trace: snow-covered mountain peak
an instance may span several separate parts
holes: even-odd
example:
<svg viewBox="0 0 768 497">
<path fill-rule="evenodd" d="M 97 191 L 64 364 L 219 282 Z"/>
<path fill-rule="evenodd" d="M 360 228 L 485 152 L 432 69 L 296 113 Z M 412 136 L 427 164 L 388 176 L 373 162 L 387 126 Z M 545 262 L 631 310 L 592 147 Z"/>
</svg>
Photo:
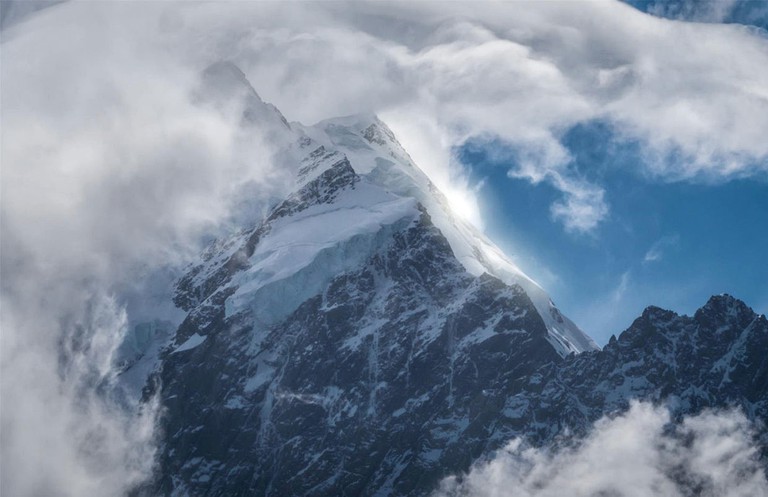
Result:
<svg viewBox="0 0 768 497">
<path fill-rule="evenodd" d="M 339 151 L 344 153 L 349 159 L 358 174 L 368 174 L 380 164 L 390 162 L 395 163 L 400 167 L 412 169 L 416 167 L 410 157 L 395 137 L 394 133 L 374 114 L 367 113 L 340 117 L 324 120 L 312 126 L 305 126 L 300 123 L 292 123 L 302 137 L 304 147 L 311 146 L 321 146 L 328 151 Z"/>
<path fill-rule="evenodd" d="M 374 114 L 366 113 L 355 115 L 324 120 L 314 126 L 322 129 L 334 144 L 339 147 L 356 149 L 362 151 L 372 151 L 375 155 L 393 159 L 403 166 L 408 167 L 416 167 L 409 155 L 398 141 L 390 128 Z M 354 146 L 350 147 L 351 142 L 356 142 Z"/>
<path fill-rule="evenodd" d="M 414 162 L 398 141 L 391 129 L 376 116 L 371 114 L 362 114 L 325 120 L 303 130 L 316 141 L 323 144 L 323 153 L 328 154 L 330 150 L 335 150 L 348 158 L 355 171 L 370 182 L 400 196 L 413 198 L 426 208 L 435 224 L 447 239 L 456 257 L 470 273 L 477 276 L 488 273 L 499 278 L 507 284 L 518 284 L 525 289 L 550 330 L 550 342 L 561 355 L 598 348 L 595 343 L 557 309 L 545 291 L 516 265 L 496 246 L 471 224 L 454 214 L 447 199 Z"/>
<path fill-rule="evenodd" d="M 205 68 L 202 73 L 200 87 L 196 95 L 197 99 L 226 111 L 238 110 L 242 113 L 242 125 L 249 126 L 275 127 L 280 130 L 286 129 L 290 130 L 290 124 L 276 107 L 263 101 L 240 68 L 230 61 L 218 61 Z M 263 130 L 268 132 L 272 130 Z"/>
<path fill-rule="evenodd" d="M 231 277 L 238 287 L 227 299 L 228 314 L 265 305 L 257 295 L 279 295 L 273 285 L 287 278 L 304 278 L 311 272 L 313 284 L 302 279 L 301 292 L 292 284 L 280 291 L 292 293 L 293 297 L 282 300 L 291 304 L 280 308 L 290 313 L 312 291 L 319 291 L 335 275 L 334 271 L 349 270 L 376 248 L 370 244 L 395 227 L 402 227 L 415 220 L 420 209 L 424 209 L 434 225 L 446 239 L 455 257 L 470 275 L 478 277 L 486 273 L 496 277 L 508 285 L 521 285 L 533 303 L 549 331 L 548 340 L 559 355 L 596 349 L 596 344 L 556 308 L 545 291 L 478 230 L 453 212 L 448 200 L 411 158 L 391 129 L 374 114 L 361 114 L 328 119 L 311 126 L 295 122 L 288 124 L 278 110 L 262 101 L 241 70 L 229 62 L 219 62 L 207 68 L 202 78 L 210 99 L 223 102 L 244 99 L 243 121 L 246 131 L 250 125 L 266 131 L 271 143 L 277 143 L 282 149 L 276 160 L 296 170 L 293 192 L 269 214 L 260 228 L 259 241 L 240 254 L 243 263 L 229 266 L 242 269 Z M 341 251 L 344 264 L 320 263 L 333 250 Z M 221 270 L 206 262 L 199 275 L 211 275 Z M 214 257 L 212 261 L 222 264 L 225 258 Z M 293 232 L 297 225 L 302 225 L 302 232 Z M 283 232 L 299 238 L 291 240 Z M 273 322 L 276 314 L 263 322 Z"/>
<path fill-rule="evenodd" d="M 259 215 L 236 234 L 211 246 L 177 283 L 174 303 L 187 313 L 175 331 L 159 319 L 141 327 L 126 341 L 125 382 L 136 383 L 155 372 L 143 385 L 148 397 L 159 387 L 164 411 L 158 476 L 146 493 L 154 495 L 428 495 L 446 473 L 462 474 L 474 460 L 520 437 L 543 444 L 567 432 L 584 433 L 602 414 L 621 412 L 633 398 L 667 402 L 680 413 L 735 404 L 762 420 L 766 412 L 768 321 L 728 295 L 713 297 L 693 318 L 650 306 L 627 330 L 601 350 L 554 306 L 547 294 L 477 229 L 454 214 L 448 200 L 403 149 L 392 130 L 373 114 L 329 119 L 312 126 L 285 122 L 277 110 L 262 101 L 238 67 L 220 62 L 203 75 L 204 104 L 223 107 L 241 121 L 240 138 L 269 147 L 288 179 L 265 215 Z"/>
</svg>

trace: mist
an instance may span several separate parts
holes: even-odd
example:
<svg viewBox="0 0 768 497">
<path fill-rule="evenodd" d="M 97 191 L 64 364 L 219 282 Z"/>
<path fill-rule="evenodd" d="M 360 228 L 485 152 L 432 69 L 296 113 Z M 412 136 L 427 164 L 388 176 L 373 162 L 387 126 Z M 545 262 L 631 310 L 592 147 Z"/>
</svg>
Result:
<svg viewBox="0 0 768 497">
<path fill-rule="evenodd" d="M 709 411 L 683 419 L 680 425 L 673 426 L 667 409 L 644 403 L 634 403 L 626 413 L 597 421 L 590 434 L 584 440 L 570 440 L 552 448 L 536 448 L 528 446 L 520 439 L 512 441 L 491 460 L 476 464 L 468 474 L 447 478 L 433 497 L 543 497 L 567 495 L 575 497 L 609 496 L 614 497 L 685 497 L 694 495 L 702 497 L 740 497 L 768 495 L 768 482 L 760 462 L 754 427 L 740 411 Z"/>
<path fill-rule="evenodd" d="M 163 50 L 162 14 L 153 7 L 111 4 L 57 5 L 4 33 L 2 87 L 2 382 L 2 494 L 20 496 L 56 496 L 123 495 L 152 476 L 159 410 L 157 399 L 140 399 L 140 390 L 127 391 L 118 377 L 117 361 L 124 336 L 144 320 L 162 319 L 176 325 L 182 316 L 171 303 L 170 286 L 175 276 L 212 238 L 246 222 L 257 222 L 287 175 L 273 160 L 274 145 L 257 125 L 242 125 L 242 94 L 225 100 L 207 97 L 203 71 L 208 61 L 180 61 L 178 52 Z"/>
</svg>

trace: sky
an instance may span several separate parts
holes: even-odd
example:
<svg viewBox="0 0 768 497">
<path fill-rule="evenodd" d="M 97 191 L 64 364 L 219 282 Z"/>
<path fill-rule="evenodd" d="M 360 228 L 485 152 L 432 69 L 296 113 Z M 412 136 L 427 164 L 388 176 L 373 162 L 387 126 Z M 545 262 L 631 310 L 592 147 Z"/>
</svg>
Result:
<svg viewBox="0 0 768 497">
<path fill-rule="evenodd" d="M 504 249 L 519 256 L 521 266 L 547 289 L 559 307 L 601 345 L 625 329 L 651 304 L 691 315 L 714 294 L 729 293 L 745 301 L 759 313 L 768 312 L 768 266 L 765 262 L 768 247 L 768 176 L 724 181 L 664 181 L 639 173 L 637 165 L 643 160 L 632 145 L 616 140 L 609 126 L 598 122 L 574 127 L 564 134 L 563 142 L 574 158 L 575 168 L 580 174 L 600 182 L 611 213 L 588 233 L 568 233 L 552 218 L 549 207 L 557 198 L 557 190 L 545 183 L 533 185 L 528 181 L 508 177 L 507 170 L 515 167 L 515 149 L 497 141 L 468 142 L 457 148 L 456 153 L 474 181 L 480 185 L 481 214 L 486 224 L 486 233 Z"/>
<path fill-rule="evenodd" d="M 141 317 L 173 312 L 136 297 L 148 295 L 148 276 L 182 267 L 198 255 L 203 240 L 232 229 L 245 203 L 254 213 L 285 192 L 284 171 L 272 159 L 269 139 L 240 129 L 237 112 L 200 98 L 200 71 L 215 61 L 230 60 L 241 68 L 263 99 L 276 105 L 289 120 L 310 124 L 339 114 L 376 113 L 392 128 L 405 149 L 446 194 L 457 213 L 479 226 L 551 294 L 561 309 L 602 345 L 650 304 L 690 313 L 712 294 L 729 292 L 766 313 L 766 178 L 768 162 L 768 42 L 764 2 L 414 2 L 3 2 L 0 25 L 1 178 L 0 185 L 0 296 L 0 413 L 3 467 L 0 492 L 10 495 L 115 495 L 146 477 L 155 448 L 157 407 L 103 394 L 116 384 L 112 359 L 129 325 Z"/>
<path fill-rule="evenodd" d="M 479 195 L 479 206 L 487 234 L 507 252 L 517 257 L 521 266 L 548 291 L 560 308 L 602 346 L 613 335 L 619 335 L 649 304 L 692 315 L 712 295 L 726 292 L 743 300 L 759 313 L 768 313 L 768 228 L 768 177 L 765 173 L 765 158 L 756 158 L 758 173 L 749 176 L 673 178 L 648 173 L 642 142 L 624 137 L 619 128 L 607 120 L 597 119 L 576 124 L 562 131 L 560 139 L 578 176 L 601 185 L 608 212 L 594 228 L 575 233 L 561 229 L 549 208 L 558 198 L 558 189 L 545 182 L 533 183 L 508 172 L 519 169 L 519 154 L 514 145 L 495 136 L 473 137 L 453 149 Z M 750 26 L 760 30 L 768 29 L 768 4 L 762 1 L 693 2 L 687 1 L 627 1 L 633 7 L 656 16 L 682 21 Z M 709 139 L 718 140 L 716 130 Z M 674 154 L 665 160 L 675 162 Z M 757 35 L 768 36 L 764 30 Z"/>
</svg>

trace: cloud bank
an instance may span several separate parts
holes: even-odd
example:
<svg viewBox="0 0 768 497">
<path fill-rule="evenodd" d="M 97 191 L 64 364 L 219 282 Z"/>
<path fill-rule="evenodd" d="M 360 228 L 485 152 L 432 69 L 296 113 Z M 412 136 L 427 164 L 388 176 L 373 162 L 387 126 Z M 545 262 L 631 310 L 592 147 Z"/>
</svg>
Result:
<svg viewBox="0 0 768 497">
<path fill-rule="evenodd" d="M 654 18 L 617 3 L 552 4 L 476 3 L 289 3 L 75 2 L 55 5 L 2 25 L 2 111 L 1 364 L 2 493 L 10 495 L 119 495 L 150 474 L 153 449 L 155 411 L 150 403 L 144 410 L 121 394 L 112 363 L 123 336 L 140 319 L 174 316 L 163 295 L 142 307 L 126 296 L 146 294 L 146 280 L 164 267 L 171 274 L 199 250 L 201 239 L 254 219 L 283 187 L 285 169 L 272 161 L 270 142 L 259 129 L 243 128 L 236 105 L 200 99 L 200 74 L 212 61 L 231 60 L 241 68 L 265 100 L 275 103 L 289 119 L 310 123 L 334 115 L 376 111 L 389 123 L 414 158 L 457 205 L 477 221 L 477 198 L 450 151 L 470 137 L 502 139 L 516 148 L 510 176 L 552 184 L 563 196 L 551 206 L 552 217 L 573 232 L 590 232 L 611 212 L 605 189 L 576 171 L 559 137 L 575 123 L 607 120 L 620 138 L 641 143 L 646 157 L 640 172 L 665 180 L 724 179 L 766 173 L 768 146 L 762 131 L 768 128 L 768 46 L 764 35 L 739 26 L 695 25 Z"/>
<path fill-rule="evenodd" d="M 619 2 L 525 6 L 500 3 L 410 3 L 362 4 L 355 2 L 277 5 L 259 2 L 224 5 L 177 4 L 163 7 L 112 6 L 66 7 L 75 10 L 102 11 L 96 16 L 139 15 L 146 20 L 147 27 L 176 64 L 199 65 L 214 59 L 231 59 L 243 69 L 259 92 L 290 118 L 309 123 L 338 114 L 377 112 L 389 122 L 416 159 L 444 190 L 471 203 L 473 195 L 458 165 L 451 166 L 451 148 L 471 137 L 501 138 L 517 150 L 509 175 L 536 183 L 546 181 L 563 194 L 551 207 L 552 218 L 572 232 L 592 232 L 611 212 L 604 188 L 575 170 L 568 150 L 559 141 L 564 132 L 576 124 L 599 120 L 609 123 L 618 140 L 641 144 L 643 163 L 627 165 L 657 179 L 718 181 L 767 172 L 768 146 L 761 136 L 768 123 L 768 40 L 763 32 L 743 26 L 687 23 L 647 15 Z M 110 34 L 112 42 L 125 29 Z"/>
<path fill-rule="evenodd" d="M 118 496 L 147 480 L 153 468 L 158 407 L 155 401 L 139 404 L 138 392 L 125 390 L 115 367 L 123 337 L 144 320 L 179 320 L 167 290 L 175 272 L 199 252 L 202 242 L 250 213 L 252 223 L 282 185 L 283 172 L 278 168 L 258 126 L 242 126 L 242 99 L 206 99 L 205 82 L 197 65 L 179 63 L 179 51 L 163 51 L 163 36 L 158 24 L 145 24 L 148 14 L 129 4 L 81 4 L 52 7 L 4 34 L 2 84 L 2 230 L 0 258 L 2 310 L 0 437 L 2 441 L 1 494 L 19 496 Z"/>
<path fill-rule="evenodd" d="M 552 206 L 552 216 L 570 230 L 581 233 L 594 229 L 610 212 L 603 186 L 589 181 L 574 169 L 568 150 L 559 141 L 563 133 L 575 124 L 598 120 L 608 122 L 619 139 L 642 145 L 644 163 L 627 165 L 657 179 L 718 181 L 767 172 L 768 146 L 761 136 L 768 123 L 768 59 L 768 39 L 758 31 L 741 26 L 685 23 L 650 16 L 617 2 L 521 6 L 513 4 L 452 2 L 448 4 L 336 4 L 314 6 L 311 25 L 302 14 L 274 14 L 228 31 L 227 42 L 218 45 L 225 53 L 238 52 L 237 60 L 261 91 L 290 117 L 309 122 L 337 113 L 350 113 L 362 110 L 378 112 L 389 121 L 422 166 L 444 187 L 451 184 L 451 170 L 445 168 L 449 149 L 470 137 L 498 137 L 513 145 L 518 152 L 509 174 L 535 182 L 546 181 L 562 192 L 563 198 Z M 334 82 L 344 81 L 342 92 Z"/>
<path fill-rule="evenodd" d="M 587 438 L 573 445 L 551 450 L 526 447 L 520 440 L 513 441 L 492 460 L 476 466 L 466 476 L 446 478 L 435 497 L 551 497 L 566 495 L 577 497 L 609 496 L 614 497 L 681 497 L 693 495 L 705 497 L 744 497 L 768 494 L 768 482 L 759 461 L 752 427 L 744 415 L 736 411 L 708 412 L 684 419 L 681 425 L 671 430 L 668 410 L 647 404 L 634 403 L 628 412 L 618 417 L 600 419 Z"/>
</svg>

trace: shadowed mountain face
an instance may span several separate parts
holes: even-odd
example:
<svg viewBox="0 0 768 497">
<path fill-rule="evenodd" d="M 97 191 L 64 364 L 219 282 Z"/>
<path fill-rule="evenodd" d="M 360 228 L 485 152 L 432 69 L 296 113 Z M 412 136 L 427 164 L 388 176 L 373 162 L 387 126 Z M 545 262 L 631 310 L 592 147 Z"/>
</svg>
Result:
<svg viewBox="0 0 768 497">
<path fill-rule="evenodd" d="M 167 356 L 162 375 L 167 408 L 168 449 L 164 453 L 162 475 L 177 475 L 193 495 L 381 494 L 426 492 L 447 469 L 464 467 L 487 450 L 490 436 L 503 408 L 498 392 L 519 391 L 539 365 L 561 360 L 546 339 L 546 329 L 525 292 L 488 275 L 472 277 L 463 270 L 426 214 L 420 214 L 407 226 L 392 235 L 358 269 L 335 277 L 321 293 L 302 303 L 288 318 L 269 329 L 257 329 L 247 312 L 224 318 L 222 309 L 204 331 L 208 339 L 196 348 Z M 163 492 L 172 492 L 174 480 L 164 477 Z"/>
<path fill-rule="evenodd" d="M 594 421 L 606 414 L 625 411 L 633 399 L 651 401 L 668 406 L 675 417 L 697 413 L 706 408 L 738 407 L 749 417 L 763 424 L 768 418 L 768 322 L 764 315 L 758 315 L 742 302 L 728 295 L 713 296 L 692 318 L 650 306 L 618 339 L 612 338 L 603 350 L 571 356 L 562 361 L 543 367 L 532 383 L 507 401 L 523 407 L 518 412 L 521 422 L 534 416 L 557 432 L 566 427 L 584 434 Z"/>
<path fill-rule="evenodd" d="M 286 144 L 281 161 L 296 166 L 296 188 L 255 226 L 213 244 L 178 282 L 174 302 L 189 314 L 168 341 L 160 345 L 148 389 L 160 387 L 165 410 L 158 476 L 148 493 L 155 495 L 427 495 L 444 476 L 465 471 L 479 458 L 488 456 L 512 438 L 522 436 L 536 444 L 545 444 L 565 430 L 583 434 L 602 415 L 627 409 L 631 398 L 665 402 L 680 416 L 713 406 L 739 406 L 753 419 L 765 420 L 768 413 L 768 322 L 731 296 L 714 297 L 691 318 L 651 307 L 602 351 L 552 304 L 546 294 L 476 230 L 452 215 L 446 201 L 397 142 L 393 133 L 373 115 L 328 120 L 311 127 L 287 122 L 275 108 L 261 101 L 237 69 L 223 63 L 206 71 L 206 83 L 216 85 L 215 99 L 229 93 L 245 95 L 244 126 L 261 126 Z"/>
</svg>

